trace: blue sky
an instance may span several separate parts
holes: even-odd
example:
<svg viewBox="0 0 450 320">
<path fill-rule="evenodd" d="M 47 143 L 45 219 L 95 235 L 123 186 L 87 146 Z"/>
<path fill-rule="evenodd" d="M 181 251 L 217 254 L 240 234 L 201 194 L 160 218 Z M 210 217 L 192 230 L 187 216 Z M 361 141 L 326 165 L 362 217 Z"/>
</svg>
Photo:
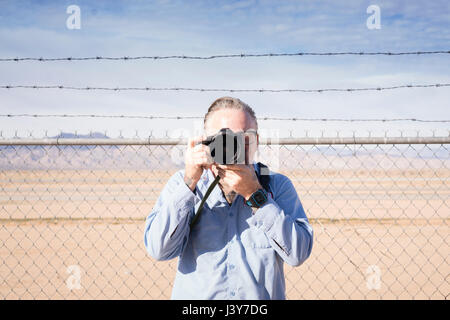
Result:
<svg viewBox="0 0 450 320">
<path fill-rule="evenodd" d="M 192 55 L 209 55 L 213 54 L 315 51 L 395 51 L 450 50 L 450 5 L 448 1 L 267 1 L 181 1 L 162 0 L 158 1 L 0 1 L 0 57 L 48 56 L 123 56 L 181 54 Z M 58 84 L 80 86 L 127 86 L 231 88 L 305 88 L 385 86 L 414 83 L 450 83 L 449 55 L 430 56 L 374 57 L 308 57 L 233 59 L 202 61 L 175 60 L 120 62 L 60 62 L 48 63 L 26 62 L 0 64 L 0 84 Z M 250 104 L 259 116 L 319 118 L 403 118 L 450 119 L 450 88 L 377 92 L 312 94 L 292 93 L 267 94 L 253 93 L 235 95 Z M 203 115 L 210 103 L 216 98 L 230 93 L 149 92 L 78 92 L 9 90 L 0 92 L 0 113 L 34 113 L 182 115 Z M 176 121 L 40 119 L 0 119 L 3 132 L 32 131 L 38 136 L 43 130 L 86 131 L 138 131 L 144 136 L 148 130 L 158 131 L 185 128 L 189 131 L 200 124 L 187 121 Z M 307 130 L 371 130 L 367 124 L 349 124 L 344 128 L 342 123 L 294 123 L 264 122 L 261 127 L 292 129 L 301 133 Z M 81 30 L 66 29 L 66 7 L 73 3 L 81 8 Z M 377 4 L 381 11 L 381 30 L 369 30 L 366 26 L 367 6 Z M 448 124 L 439 124 L 395 123 L 390 130 L 448 129 Z M 384 129 L 380 124 L 372 124 L 373 130 Z"/>
</svg>

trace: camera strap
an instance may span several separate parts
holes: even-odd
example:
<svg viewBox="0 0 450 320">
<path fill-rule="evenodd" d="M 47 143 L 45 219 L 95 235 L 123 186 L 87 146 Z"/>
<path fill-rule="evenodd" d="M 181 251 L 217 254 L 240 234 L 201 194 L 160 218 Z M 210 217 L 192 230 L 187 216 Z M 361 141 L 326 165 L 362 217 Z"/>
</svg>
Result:
<svg viewBox="0 0 450 320">
<path fill-rule="evenodd" d="M 271 193 L 270 186 L 269 187 L 270 177 L 268 167 L 260 162 L 258 162 L 257 165 L 258 167 L 256 171 L 257 177 L 259 182 L 263 188 L 266 192 Z M 204 204 L 211 193 L 220 180 L 220 176 L 217 176 L 208 188 L 199 206 L 195 215 L 190 224 L 190 228 L 192 228 L 197 222 L 201 214 Z M 265 171 L 264 174 L 261 174 L 261 169 Z"/>
<path fill-rule="evenodd" d="M 217 176 L 216 177 L 212 183 L 207 190 L 200 204 L 196 214 L 195 215 L 190 224 L 190 228 L 192 228 L 196 223 L 201 213 L 205 202 L 211 193 L 214 188 L 218 183 L 221 177 Z"/>
</svg>

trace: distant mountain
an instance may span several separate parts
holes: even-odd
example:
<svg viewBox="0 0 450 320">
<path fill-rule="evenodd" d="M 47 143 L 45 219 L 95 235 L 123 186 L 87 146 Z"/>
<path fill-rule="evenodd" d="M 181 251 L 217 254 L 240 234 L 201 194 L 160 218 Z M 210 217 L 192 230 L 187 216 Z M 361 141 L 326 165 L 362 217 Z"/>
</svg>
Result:
<svg viewBox="0 0 450 320">
<path fill-rule="evenodd" d="M 72 138 L 70 139 L 77 138 L 88 138 L 99 139 L 101 138 L 108 139 L 110 138 L 106 135 L 102 133 L 98 132 L 94 132 L 89 134 L 83 135 L 67 132 L 61 132 L 59 135 L 51 137 L 52 138 Z"/>
<path fill-rule="evenodd" d="M 72 169 L 81 170 L 85 169 L 90 170 L 114 169 L 125 170 L 171 170 L 183 167 L 185 146 L 153 146 L 137 145 L 132 146 L 100 145 L 77 146 L 70 145 L 66 146 L 0 146 L 0 170 L 61 170 Z M 271 167 L 285 170 L 308 169 L 368 169 L 366 170 L 395 168 L 402 169 L 450 168 L 450 156 L 449 149 L 439 145 L 378 145 L 358 145 L 282 146 L 260 146 L 261 161 Z M 83 135 L 67 132 L 63 132 L 50 138 L 74 138 L 111 139 L 106 135 L 99 132 Z"/>
</svg>

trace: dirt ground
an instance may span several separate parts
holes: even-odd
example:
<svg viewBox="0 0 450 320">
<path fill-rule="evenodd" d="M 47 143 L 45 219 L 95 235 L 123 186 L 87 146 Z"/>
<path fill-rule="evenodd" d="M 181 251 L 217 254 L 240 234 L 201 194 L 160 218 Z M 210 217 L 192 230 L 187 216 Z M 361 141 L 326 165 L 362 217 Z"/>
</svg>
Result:
<svg viewBox="0 0 450 320">
<path fill-rule="evenodd" d="M 172 172 L 138 171 L 0 171 L 0 299 L 111 299 L 166 299 L 170 297 L 177 261 L 157 262 L 147 255 L 143 243 L 144 219 L 150 212 L 158 194 Z M 434 170 L 403 170 L 375 171 L 347 170 L 293 171 L 286 173 L 294 183 L 306 212 L 314 229 L 314 245 L 311 257 L 301 266 L 294 268 L 285 266 L 288 299 L 448 299 L 450 291 L 449 276 L 450 169 Z M 74 265 L 80 270 L 80 288 L 69 289 L 73 274 L 70 267 Z"/>
</svg>

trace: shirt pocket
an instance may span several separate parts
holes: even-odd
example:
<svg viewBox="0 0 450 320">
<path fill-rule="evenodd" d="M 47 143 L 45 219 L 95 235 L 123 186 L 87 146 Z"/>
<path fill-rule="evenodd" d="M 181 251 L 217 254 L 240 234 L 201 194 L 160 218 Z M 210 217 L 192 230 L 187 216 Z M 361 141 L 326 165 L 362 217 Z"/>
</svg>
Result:
<svg viewBox="0 0 450 320">
<path fill-rule="evenodd" d="M 266 234 L 260 229 L 254 226 L 250 226 L 241 236 L 241 240 L 245 247 L 249 248 L 260 249 L 265 249 L 272 248 L 270 241 Z"/>
</svg>

